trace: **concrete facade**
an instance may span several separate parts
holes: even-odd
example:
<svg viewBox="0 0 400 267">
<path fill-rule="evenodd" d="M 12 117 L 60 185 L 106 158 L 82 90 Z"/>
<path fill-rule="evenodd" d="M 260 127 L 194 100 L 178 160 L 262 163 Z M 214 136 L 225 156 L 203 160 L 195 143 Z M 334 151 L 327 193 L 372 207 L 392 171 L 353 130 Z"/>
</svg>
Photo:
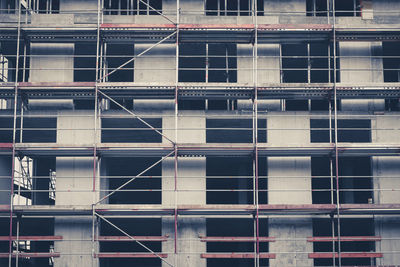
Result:
<svg viewBox="0 0 400 267">
<path fill-rule="evenodd" d="M 328 43 L 332 40 L 314 25 L 332 25 L 333 18 L 307 16 L 307 0 L 263 0 L 264 16 L 233 16 L 221 14 L 232 10 L 220 8 L 218 16 L 205 15 L 205 0 L 180 1 L 178 21 L 176 0 L 162 0 L 163 16 L 146 14 L 132 15 L 103 15 L 98 22 L 114 25 L 118 37 L 101 36 L 97 53 L 102 55 L 94 64 L 107 69 L 114 56 L 107 54 L 107 44 L 130 44 L 136 56 L 161 39 L 167 24 L 174 22 L 200 28 L 201 24 L 234 26 L 247 24 L 279 25 L 284 31 L 273 29 L 255 47 L 253 34 L 239 40 L 247 30 L 239 29 L 233 57 L 227 50 L 213 50 L 206 46 L 207 56 L 194 51 L 191 60 L 201 66 L 188 66 L 208 79 L 214 72 L 223 77 L 235 73 L 237 81 L 228 83 L 180 82 L 179 63 L 182 58 L 174 41 L 160 44 L 134 60 L 133 70 L 129 70 L 134 82 L 116 81 L 107 89 L 108 80 L 96 85 L 100 91 L 95 112 L 94 91 L 84 91 L 85 84 L 75 84 L 77 59 L 75 46 L 77 42 L 95 43 L 91 36 L 74 36 L 89 27 L 96 36 L 98 1 L 60 0 L 60 12 L 34 13 L 27 17 L 23 32 L 37 31 L 62 32 L 60 39 L 33 35 L 25 52 L 30 60 L 20 63 L 30 71 L 18 80 L 31 83 L 18 99 L 15 124 L 23 129 L 21 141 L 12 142 L 14 118 L 12 114 L 14 84 L 1 83 L 0 101 L 7 96 L 8 110 L 0 110 L 0 123 L 0 205 L 14 205 L 22 216 L 26 210 L 34 210 L 29 216 L 41 216 L 36 209 L 43 208 L 46 215 L 56 211 L 61 213 L 51 217 L 54 236 L 62 236 L 62 240 L 52 240 L 43 252 L 20 247 L 21 252 L 54 253 L 48 266 L 62 267 L 77 266 L 180 266 L 325 266 L 333 263 L 314 258 L 338 250 L 309 241 L 311 237 L 329 237 L 338 235 L 338 230 L 326 229 L 315 223 L 316 219 L 337 219 L 337 210 L 327 211 L 312 204 L 336 205 L 336 195 L 324 204 L 317 201 L 318 192 L 329 194 L 336 189 L 336 170 L 340 179 L 338 196 L 348 204 L 365 205 L 343 214 L 346 219 L 362 219 L 373 224 L 373 229 L 364 229 L 348 234 L 349 229 L 341 229 L 348 236 L 377 236 L 367 251 L 356 242 L 347 242 L 341 253 L 366 253 L 373 256 L 343 256 L 342 266 L 365 266 L 366 258 L 371 265 L 390 266 L 400 265 L 400 202 L 400 112 L 387 108 L 389 100 L 397 100 L 399 81 L 385 85 L 384 41 L 398 39 L 400 20 L 393 15 L 383 16 L 385 11 L 400 10 L 400 4 L 393 0 L 365 1 L 361 8 L 365 8 L 361 16 L 341 16 L 336 18 L 335 27 L 359 34 L 357 28 L 373 33 L 383 28 L 392 30 L 377 37 L 343 38 L 335 42 L 339 77 L 336 86 L 354 90 L 338 100 L 338 145 L 328 126 L 335 110 L 313 109 L 314 100 L 333 100 L 333 91 L 326 95 L 320 88 L 334 88 L 332 83 L 283 83 L 283 77 L 289 73 L 283 69 L 282 44 Z M 11 198 L 12 157 L 8 151 L 15 152 L 15 163 L 25 156 L 33 160 L 32 205 L 17 205 Z M 208 218 L 247 219 L 254 222 L 252 235 L 229 236 L 222 230 L 218 242 L 206 242 Z M 70 215 L 82 209 L 91 211 L 97 208 L 112 220 L 127 220 L 122 229 L 129 233 L 147 233 L 151 226 L 143 224 L 136 230 L 136 218 L 160 219 L 156 231 L 165 241 L 149 241 L 139 235 L 133 234 L 129 243 L 122 231 L 106 229 L 107 222 L 90 214 Z M 334 159 L 336 145 L 341 158 L 368 158 L 371 163 L 370 175 L 358 175 L 363 166 L 340 170 L 341 166 L 312 166 L 315 158 Z M 194 29 L 190 34 L 178 32 L 179 42 L 213 44 L 232 39 L 231 29 L 208 31 L 198 40 L 194 37 L 205 29 Z M 292 71 L 302 72 L 310 79 L 319 55 L 303 54 L 292 56 Z M 209 158 L 252 158 L 256 155 L 260 161 L 236 166 L 214 165 L 216 175 L 210 175 Z M 255 255 L 257 222 L 268 222 L 260 235 L 276 238 L 269 242 L 262 241 L 260 255 Z M 15 25 L 16 17 L 1 0 L 0 18 Z M 178 149 L 179 157 L 167 157 L 150 171 L 134 179 L 142 171 L 174 149 Z M 122 188 L 123 194 L 98 202 L 129 179 L 133 180 Z M 56 172 L 54 204 L 49 196 L 51 170 Z M 305 103 L 307 107 L 286 111 L 288 100 L 299 100 L 298 107 Z M 35 236 L 35 225 L 24 227 L 18 235 Z M 113 163 L 122 158 L 129 163 L 116 173 Z M 130 111 L 123 110 L 102 94 L 104 90 Z M 254 139 L 256 115 L 261 124 L 257 143 Z M 293 93 L 287 97 L 267 93 L 286 89 Z M 161 137 L 137 118 L 147 121 L 161 133 Z M 36 136 L 45 136 L 33 141 L 23 140 L 37 130 Z M 45 125 L 50 117 L 56 120 L 54 130 Z M 117 238 L 111 241 L 97 241 L 98 235 Z M 360 120 L 369 120 L 371 127 L 356 126 Z M 367 132 L 371 141 L 361 143 L 358 139 Z M 212 193 L 220 195 L 219 204 L 211 203 Z M 326 71 L 332 76 L 333 56 L 330 49 L 331 62 Z M 0 54 L 9 45 L 0 38 Z M 0 27 L 4 41 L 12 35 Z M 164 87 L 177 89 L 180 94 L 176 97 Z M 293 29 L 297 38 L 289 38 L 286 32 Z M 293 206 L 300 207 L 300 211 L 284 213 Z M 6 213 L 0 220 L 2 227 L 9 219 Z M 125 1 L 115 1 L 120 13 Z M 55 132 L 55 139 L 46 138 L 46 132 Z M 391 94 L 376 90 L 381 87 L 395 92 Z M 139 25 L 141 30 L 134 32 L 130 23 Z M 235 229 L 236 225 L 219 225 L 220 228 Z M 29 255 L 20 266 L 30 266 Z M 364 96 L 357 95 L 357 89 L 366 87 L 364 91 Z M 296 27 L 308 29 L 302 37 Z M 319 176 L 324 176 L 325 185 L 316 181 Z M 253 87 L 260 87 L 256 98 L 253 91 Z M 10 57 L 9 66 L 15 66 L 14 59 Z M 234 168 L 238 173 L 223 172 Z M 263 193 L 256 192 L 256 178 L 257 184 Z M 342 120 L 354 121 L 347 126 Z M 365 192 L 372 194 L 364 201 Z M 315 135 L 324 141 L 314 141 Z M 215 40 L 214 31 L 221 35 Z M 141 92 L 150 89 L 157 93 Z M 308 95 L 306 90 L 316 90 Z M 37 122 L 28 122 L 33 117 Z"/>
</svg>

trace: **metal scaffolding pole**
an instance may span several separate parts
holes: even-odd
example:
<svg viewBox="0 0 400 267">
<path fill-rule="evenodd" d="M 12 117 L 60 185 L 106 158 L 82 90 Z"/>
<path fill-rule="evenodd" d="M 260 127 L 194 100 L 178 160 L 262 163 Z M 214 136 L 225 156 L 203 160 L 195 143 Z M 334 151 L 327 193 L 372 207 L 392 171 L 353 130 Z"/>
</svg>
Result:
<svg viewBox="0 0 400 267">
<path fill-rule="evenodd" d="M 10 183 L 11 183 L 10 202 L 10 210 L 9 233 L 9 267 L 11 267 L 12 263 L 13 246 L 12 241 L 13 222 L 14 190 L 15 171 L 16 161 L 15 163 L 16 151 L 15 147 L 16 141 L 17 116 L 18 100 L 18 90 L 19 68 L 20 45 L 21 23 L 21 1 L 17 1 L 18 7 L 18 20 L 17 33 L 16 56 L 15 77 L 14 88 L 15 86 L 14 95 L 14 101 L 13 124 L 13 135 L 12 158 L 12 171 Z M 20 133 L 23 132 L 21 128 Z"/>
<path fill-rule="evenodd" d="M 180 12 L 180 1 L 176 0 L 176 30 L 175 55 L 176 59 L 175 60 L 175 96 L 174 115 L 175 127 L 174 160 L 174 262 L 176 267 L 178 267 L 178 246 L 177 248 L 178 240 L 178 228 L 177 230 L 178 224 L 178 189 L 177 185 L 178 185 L 177 181 L 178 177 L 178 149 L 177 145 L 178 141 L 178 119 L 179 111 L 178 106 L 179 86 L 178 88 L 179 80 L 179 34 Z"/>
<path fill-rule="evenodd" d="M 253 54 L 253 62 L 252 66 L 253 82 L 254 89 L 253 104 L 253 141 L 254 149 L 253 162 L 254 160 L 253 169 L 254 176 L 253 187 L 254 191 L 253 198 L 254 198 L 253 202 L 256 208 L 255 219 L 255 225 L 254 229 L 255 233 L 255 256 L 254 263 L 256 267 L 260 267 L 260 252 L 259 213 L 259 175 L 258 171 L 259 167 L 258 146 L 258 37 L 257 0 L 254 0 L 252 6 L 253 11 L 252 14 L 254 26 Z"/>
<path fill-rule="evenodd" d="M 340 209 L 340 191 L 339 184 L 340 186 L 339 179 L 339 168 L 338 163 L 339 165 L 338 155 L 339 157 L 338 148 L 338 122 L 337 117 L 338 113 L 337 100 L 337 66 L 336 62 L 337 58 L 336 43 L 337 45 L 336 38 L 336 11 L 335 0 L 332 0 L 332 22 L 333 28 L 332 32 L 333 36 L 333 51 L 334 69 L 333 67 L 334 72 L 333 76 L 334 102 L 334 129 L 335 159 L 336 181 L 336 205 L 337 223 L 338 259 L 338 266 L 341 267 L 341 242 Z"/>
</svg>

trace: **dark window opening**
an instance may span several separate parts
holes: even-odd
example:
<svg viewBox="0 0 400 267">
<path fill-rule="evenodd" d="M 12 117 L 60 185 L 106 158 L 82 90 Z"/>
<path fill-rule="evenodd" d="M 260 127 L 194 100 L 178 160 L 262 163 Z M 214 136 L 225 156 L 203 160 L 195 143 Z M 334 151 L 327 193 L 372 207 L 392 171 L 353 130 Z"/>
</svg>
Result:
<svg viewBox="0 0 400 267">
<path fill-rule="evenodd" d="M 237 219 L 207 218 L 206 221 L 207 237 L 254 237 L 254 221 L 251 219 Z M 207 253 L 254 253 L 254 242 L 207 242 Z M 207 259 L 207 267 L 236 266 L 254 266 L 254 259 L 220 259 L 216 258 L 214 259 Z M 264 237 L 268 236 L 268 223 L 267 219 L 259 219 L 259 232 L 260 236 Z M 264 253 L 269 251 L 268 242 L 260 242 L 259 252 Z M 268 259 L 260 259 L 260 266 L 268 266 Z"/>
<path fill-rule="evenodd" d="M 371 142 L 371 121 L 364 119 L 360 120 L 350 119 L 340 119 L 337 121 L 338 131 L 338 142 L 352 142 L 356 143 L 367 142 Z M 311 119 L 310 122 L 311 133 L 310 136 L 312 143 L 330 142 L 329 129 L 329 120 L 325 119 Z M 334 122 L 332 119 L 331 126 L 331 133 L 332 143 L 335 139 Z"/>
<path fill-rule="evenodd" d="M 23 119 L 22 142 L 29 143 L 55 143 L 57 139 L 57 118 L 40 118 L 28 117 Z"/>
<path fill-rule="evenodd" d="M 252 16 L 252 11 L 254 7 L 254 2 L 251 0 L 206 0 L 205 7 L 206 11 L 206 15 L 211 16 Z M 256 5 L 257 3 L 257 16 L 264 16 L 264 0 L 257 0 Z"/>
<path fill-rule="evenodd" d="M 161 204 L 161 164 L 158 164 L 125 186 L 109 197 L 109 204 Z M 107 176 L 101 178 L 108 179 L 109 187 L 110 192 L 116 189 L 159 160 L 161 158 L 107 158 L 106 163 L 106 172 Z"/>
<path fill-rule="evenodd" d="M 384 78 L 384 82 L 399 82 L 400 80 L 400 51 L 399 53 L 400 42 L 383 42 L 382 45 L 384 59 L 383 57 Z"/>
<path fill-rule="evenodd" d="M 342 218 L 340 221 L 340 231 L 341 236 L 375 236 L 374 224 L 374 220 L 369 218 Z M 368 252 L 375 251 L 375 241 L 358 241 L 342 242 L 340 243 L 341 248 L 341 252 Z M 332 237 L 332 223 L 331 219 L 313 218 L 313 237 Z M 342 266 L 375 266 L 375 258 L 342 258 L 341 260 Z M 338 249 L 338 242 L 335 242 L 335 249 L 333 246 L 332 242 L 313 242 L 313 248 L 314 252 L 333 252 L 333 248 L 337 253 Z M 338 265 L 338 259 L 336 259 L 334 264 L 332 258 L 327 259 L 314 259 L 314 266 L 334 266 Z M 334 236 L 338 237 L 338 227 L 337 218 L 334 221 Z"/>
<path fill-rule="evenodd" d="M 329 105 L 329 100 L 311 100 L 311 110 L 314 111 L 329 111 L 330 106 Z M 332 106 L 333 108 L 333 103 Z"/>
<path fill-rule="evenodd" d="M 325 43 L 310 43 L 306 44 L 281 44 L 282 62 L 281 61 L 282 66 L 281 79 L 283 83 L 328 83 L 332 81 L 334 73 L 333 71 L 334 67 L 333 60 L 330 55 L 331 46 L 330 46 Z M 339 82 L 339 76 L 335 77 Z"/>
<path fill-rule="evenodd" d="M 227 99 L 229 100 L 208 100 L 207 105 L 208 110 L 237 110 L 237 100 L 231 100 Z"/>
<path fill-rule="evenodd" d="M 340 16 L 354 17 L 361 16 L 361 7 L 360 0 L 335 0 L 335 16 L 339 17 Z"/>
<path fill-rule="evenodd" d="M 330 106 L 329 104 L 330 100 L 285 100 L 285 110 L 288 111 L 310 111 L 308 110 L 315 111 L 329 111 Z M 333 109 L 333 103 L 331 100 L 331 106 Z M 340 108 L 338 105 L 338 110 L 340 110 Z M 339 105 L 340 101 L 338 101 Z"/>
<path fill-rule="evenodd" d="M 179 82 L 220 82 L 233 83 L 237 82 L 237 55 L 236 44 L 225 44 L 218 43 L 214 44 L 179 44 Z"/>
<path fill-rule="evenodd" d="M 96 81 L 96 43 L 84 42 L 75 43 L 74 56 L 74 82 L 79 82 Z"/>
<path fill-rule="evenodd" d="M 110 100 L 109 103 L 109 109 L 114 110 L 122 110 L 122 106 L 123 107 L 129 110 L 133 110 L 133 98 L 113 98 L 113 101 Z"/>
<path fill-rule="evenodd" d="M 54 205 L 55 203 L 56 191 L 56 161 L 55 157 L 38 157 L 33 160 L 33 171 L 34 175 L 33 180 L 33 184 L 32 186 L 35 191 L 31 197 L 33 205 Z"/>
<path fill-rule="evenodd" d="M 371 161 L 370 157 L 344 157 L 339 159 L 339 195 L 340 203 L 349 203 L 353 204 L 362 203 L 372 203 L 373 197 L 373 185 Z M 313 204 L 324 204 L 337 203 L 336 196 L 336 167 L 335 160 L 332 160 L 332 178 L 330 168 L 331 164 L 329 158 L 321 157 L 312 157 L 311 161 L 312 171 L 312 198 Z"/>
<path fill-rule="evenodd" d="M 0 82 L 15 82 L 16 76 L 16 66 L 17 42 L 9 41 L 2 41 L 0 44 Z M 24 76 L 24 60 L 19 60 L 18 73 L 18 81 L 23 82 L 24 77 L 27 82 L 29 78 L 29 70 L 30 58 L 29 54 L 26 58 L 25 77 Z M 19 49 L 19 54 L 22 55 L 24 54 L 24 47 L 21 42 Z M 27 46 L 26 51 L 30 51 L 30 46 L 28 43 Z"/>
<path fill-rule="evenodd" d="M 106 55 L 104 59 L 106 67 L 106 74 L 111 72 L 118 68 L 129 60 L 135 56 L 134 47 L 132 44 L 107 44 L 107 50 Z M 134 65 L 133 61 L 132 61 L 116 71 L 106 77 L 106 81 L 111 82 L 134 82 Z"/>
<path fill-rule="evenodd" d="M 253 121 L 250 119 L 206 119 L 206 143 L 253 143 Z M 258 143 L 266 143 L 266 133 L 267 123 L 265 119 L 258 119 Z"/>
<path fill-rule="evenodd" d="M 206 172 L 207 178 L 206 185 L 207 191 L 206 198 L 207 204 L 253 204 L 253 159 L 248 157 L 207 157 L 206 162 Z M 267 204 L 267 182 L 266 177 L 267 173 L 266 158 L 261 156 L 258 163 L 259 185 L 259 204 Z"/>
<path fill-rule="evenodd" d="M 75 42 L 74 57 L 74 82 L 91 82 L 96 80 L 96 43 L 84 42 Z M 74 99 L 74 105 L 75 109 L 80 109 L 93 110 L 95 105 L 94 100 L 78 100 Z"/>
<path fill-rule="evenodd" d="M 178 109 L 181 110 L 205 110 L 205 100 L 178 100 Z"/>
<path fill-rule="evenodd" d="M 118 227 L 127 233 L 132 236 L 152 236 L 159 237 L 162 235 L 161 222 L 161 218 L 138 218 L 132 219 L 110 218 L 109 220 Z M 104 258 L 100 259 L 100 267 L 106 267 L 119 266 L 123 267 L 134 266 L 149 266 L 154 267 L 158 266 L 161 267 L 161 260 L 157 258 L 130 258 L 114 257 L 112 258 Z M 100 253 L 116 253 L 120 252 L 125 253 L 142 253 L 149 254 L 151 253 L 136 242 L 110 241 L 100 241 Z M 105 222 L 101 222 L 100 227 L 100 236 L 116 237 L 124 235 L 114 227 Z M 144 245 L 154 252 L 158 253 L 162 252 L 162 245 L 160 241 L 139 241 Z"/>
<path fill-rule="evenodd" d="M 23 217 L 18 219 L 19 221 L 19 236 L 54 236 L 54 219 L 46 218 L 25 218 Z M 44 241 L 18 240 L 18 246 L 19 252 L 26 253 L 49 253 L 54 252 L 54 241 Z M 40 258 L 20 257 L 18 260 L 18 265 L 13 257 L 11 266 L 38 266 L 49 267 L 54 265 L 48 258 Z M 9 220 L 0 219 L 0 236 L 9 236 Z M 8 241 L 0 241 L 0 252 L 4 253 L 8 253 Z M 17 219 L 15 218 L 12 225 L 13 230 L 12 235 L 17 237 Z M 8 266 L 8 258 L 0 259 L 0 266 Z M 17 251 L 17 241 L 12 242 L 12 250 Z"/>
<path fill-rule="evenodd" d="M 31 9 L 35 12 L 41 14 L 58 14 L 60 10 L 60 0 L 33 0 L 29 3 L 31 3 Z"/>
<path fill-rule="evenodd" d="M 178 100 L 178 109 L 181 110 L 229 110 L 227 111 L 237 110 L 237 100 L 233 99 L 229 99 L 227 100 Z"/>
<path fill-rule="evenodd" d="M 352 17 L 361 16 L 361 7 L 360 0 L 335 0 L 335 16 L 340 17 L 346 16 L 347 17 Z M 307 16 L 327 16 L 329 10 L 328 5 L 328 0 L 307 0 L 306 5 L 307 12 Z"/>
<path fill-rule="evenodd" d="M 307 10 L 307 16 L 327 16 L 328 9 L 327 0 L 307 0 L 306 4 Z"/>
<path fill-rule="evenodd" d="M 400 111 L 400 99 L 386 99 L 385 102 L 385 110 L 390 111 Z"/>
<path fill-rule="evenodd" d="M 162 13 L 162 0 L 105 0 L 103 4 L 104 12 L 105 15 L 158 15 Z"/>
<path fill-rule="evenodd" d="M 0 143 L 12 143 L 13 141 L 13 130 L 14 124 L 13 115 L 12 111 L 8 110 L 9 111 L 5 111 L 1 112 L 0 121 Z M 16 132 L 16 141 L 19 142 L 20 138 L 20 132 L 19 128 Z M 16 125 L 20 125 L 20 118 L 17 118 L 17 121 Z"/>
<path fill-rule="evenodd" d="M 285 103 L 285 110 L 288 111 L 308 111 L 309 109 L 309 101 L 307 100 L 286 100 Z"/>
<path fill-rule="evenodd" d="M 0 14 L 12 14 L 16 13 L 16 10 L 18 10 L 16 6 L 16 1 L 14 0 L 4 0 L 0 1 Z"/>
<path fill-rule="evenodd" d="M 109 118 L 102 118 L 101 123 L 102 123 L 101 140 L 102 142 L 107 143 L 162 143 L 162 136 L 141 121 L 135 118 Z M 162 132 L 162 118 L 144 118 L 143 120 L 145 121 L 160 132 Z"/>
</svg>

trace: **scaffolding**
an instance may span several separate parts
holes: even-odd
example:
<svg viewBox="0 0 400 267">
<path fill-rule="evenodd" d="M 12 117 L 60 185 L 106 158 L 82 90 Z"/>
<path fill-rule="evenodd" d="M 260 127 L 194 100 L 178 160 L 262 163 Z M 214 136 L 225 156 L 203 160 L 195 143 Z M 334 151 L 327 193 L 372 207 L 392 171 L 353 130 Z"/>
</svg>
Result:
<svg viewBox="0 0 400 267">
<path fill-rule="evenodd" d="M 96 10 L 81 11 L 82 15 L 96 15 L 96 23 L 89 26 L 32 26 L 31 17 L 37 13 L 52 14 L 53 1 L 45 1 L 46 11 L 39 11 L 39 1 L 27 1 L 20 0 L 14 13 L 18 19 L 0 27 L 0 41 L 16 44 L 15 55 L 0 55 L 0 59 L 15 56 L 15 66 L 9 64 L 5 67 L 14 73 L 13 81 L 1 78 L 0 98 L 13 107 L 11 112 L 2 112 L 0 117 L 12 120 L 12 127 L 2 127 L 0 131 L 11 132 L 11 142 L 0 143 L 0 155 L 12 158 L 12 177 L 0 177 L 11 181 L 10 205 L 1 205 L 0 215 L 9 219 L 9 236 L 1 236 L 0 241 L 9 241 L 8 253 L 0 253 L 0 258 L 8 258 L 8 266 L 17 266 L 22 259 L 44 258 L 52 261 L 65 253 L 51 249 L 46 252 L 30 252 L 30 242 L 56 242 L 71 241 L 92 243 L 92 267 L 98 259 L 117 258 L 154 258 L 167 266 L 178 266 L 178 255 L 187 253 L 180 250 L 181 241 L 193 241 L 178 236 L 179 219 L 184 217 L 205 218 L 247 218 L 253 221 L 253 236 L 215 236 L 199 235 L 196 240 L 207 244 L 223 242 L 250 243 L 254 246 L 253 252 L 191 252 L 205 259 L 251 259 L 254 266 L 265 266 L 265 260 L 273 261 L 281 254 L 297 255 L 306 254 L 309 259 L 332 259 L 333 266 L 342 266 L 342 259 L 364 258 L 371 260 L 371 265 L 376 265 L 375 260 L 400 251 L 343 251 L 341 245 L 347 242 L 379 242 L 389 238 L 378 236 L 353 236 L 341 233 L 341 220 L 353 216 L 372 218 L 376 216 L 400 216 L 400 203 L 385 204 L 367 203 L 344 203 L 340 201 L 343 192 L 369 191 L 374 195 L 388 191 L 395 192 L 400 188 L 373 188 L 365 189 L 341 188 L 340 180 L 346 177 L 340 173 L 340 157 L 374 156 L 399 157 L 400 144 L 376 141 L 354 142 L 339 140 L 343 131 L 359 133 L 365 130 L 399 133 L 399 125 L 369 128 L 340 126 L 340 120 L 351 118 L 375 120 L 380 117 L 400 117 L 397 113 L 351 114 L 339 110 L 338 101 L 348 99 L 379 99 L 398 100 L 400 96 L 400 82 L 348 83 L 337 82 L 338 70 L 354 73 L 367 70 L 338 68 L 337 61 L 347 56 L 338 55 L 338 42 L 391 42 L 400 41 L 399 27 L 388 24 L 366 27 L 337 25 L 335 0 L 327 1 L 326 17 L 317 24 L 271 24 L 259 23 L 258 1 L 252 1 L 246 24 L 196 24 L 182 23 L 180 0 L 176 0 L 176 10 L 161 11 L 151 6 L 149 1 L 130 1 L 127 14 L 159 15 L 166 24 L 131 23 L 123 24 L 103 22 L 114 11 L 122 15 L 120 0 L 118 11 L 98 0 Z M 252 195 L 248 204 L 211 204 L 199 205 L 178 203 L 179 194 L 197 192 L 203 189 L 180 189 L 179 160 L 188 157 L 216 157 L 220 156 L 246 157 L 251 159 L 252 175 L 231 177 L 251 181 L 251 188 L 208 188 L 207 192 L 245 192 Z M 270 157 L 329 157 L 329 175 L 314 177 L 329 180 L 331 187 L 326 189 L 298 189 L 298 191 L 325 192 L 330 195 L 330 204 L 269 204 L 260 200 L 261 193 L 291 192 L 289 189 L 269 189 L 262 185 L 268 179 L 303 179 L 301 175 L 287 177 L 259 174 L 261 160 Z M 193 43 L 231 43 L 251 45 L 250 55 L 242 57 L 251 62 L 248 68 L 242 68 L 251 78 L 246 82 L 206 83 L 180 82 L 180 45 Z M 283 55 L 271 56 L 259 55 L 261 44 L 329 42 L 328 66 L 318 70 L 328 70 L 330 77 L 329 82 L 314 83 L 277 81 L 273 82 L 259 82 L 260 72 L 276 70 L 276 68 L 260 68 L 259 59 L 281 60 Z M 36 57 L 27 53 L 31 43 L 55 43 L 90 42 L 96 43 L 95 68 L 80 69 L 96 71 L 93 81 L 66 82 L 51 82 L 29 81 L 30 73 L 36 69 L 27 65 Z M 32 159 L 40 157 L 91 157 L 93 162 L 92 188 L 78 192 L 99 194 L 90 205 L 32 205 L 33 194 L 44 193 L 55 202 L 57 194 L 67 193 L 55 187 L 57 174 L 53 169 L 48 176 L 32 175 Z M 263 119 L 291 117 L 281 112 L 264 112 L 259 106 L 269 100 L 289 100 L 315 100 L 325 100 L 328 104 L 328 112 L 303 115 L 316 120 L 324 120 L 329 124 L 325 127 L 318 126 L 311 130 L 323 132 L 328 138 L 323 142 L 312 142 L 305 144 L 270 144 L 263 136 L 263 131 L 288 131 L 309 132 L 311 127 L 272 129 L 258 122 Z M 275 217 L 309 217 L 330 219 L 332 236 L 313 236 L 297 239 L 311 243 L 331 243 L 332 251 L 314 252 L 269 251 L 264 245 L 274 242 L 296 241 L 295 239 L 262 234 L 260 229 L 265 219 Z M 29 111 L 30 100 L 64 100 L 93 102 L 93 115 L 65 115 L 76 119 L 93 118 L 94 125 L 72 129 L 55 126 L 29 126 L 29 119 L 63 117 L 58 114 L 44 114 Z M 22 218 L 69 217 L 92 217 L 92 234 L 90 239 L 71 240 L 59 235 L 25 236 L 19 232 Z M 151 51 L 163 45 L 174 46 L 175 63 L 167 71 L 174 76 L 174 82 L 116 82 L 111 80 L 112 75 L 122 70 L 140 70 L 131 64 L 142 58 L 152 58 Z M 183 128 L 178 124 L 181 118 L 193 119 L 197 116 L 208 119 L 239 118 L 250 121 L 250 127 L 224 126 L 206 127 L 216 135 L 232 130 L 239 134 L 249 134 L 249 141 L 186 143 L 179 142 L 179 135 L 200 130 L 205 127 Z M 224 116 L 219 114 L 195 115 L 180 114 L 179 101 L 211 100 L 242 100 L 250 105 L 249 112 Z M 133 236 L 110 218 L 144 218 L 170 218 L 174 225 L 173 235 Z M 150 157 L 159 159 L 141 169 L 136 176 L 100 175 L 100 159 L 108 157 Z M 161 116 L 133 110 L 119 100 L 123 99 L 156 100 L 171 102 L 173 112 L 162 116 L 171 120 L 174 126 L 170 129 L 153 122 Z M 110 204 L 105 202 L 118 192 L 166 192 L 173 200 L 170 205 L 158 204 Z M 85 131 L 94 138 L 87 145 L 61 144 L 55 142 L 30 141 L 29 134 L 50 134 L 56 130 L 60 132 Z M 141 131 L 141 135 L 152 133 L 157 142 L 119 142 L 111 140 L 115 131 Z M 142 44 L 147 47 L 133 56 L 110 55 L 106 53 L 113 42 Z M 150 178 L 171 180 L 172 185 L 167 189 L 126 189 L 133 181 Z M 102 252 L 99 243 L 115 242 L 136 243 L 144 252 Z M 135 118 L 146 126 L 112 127 L 104 126 L 104 120 Z M 172 175 L 148 175 L 149 171 L 167 160 L 172 158 L 174 167 Z M 124 182 L 112 189 L 100 189 L 100 182 L 124 177 Z M 172 251 L 165 252 L 148 245 L 154 242 L 173 242 Z M 100 235 L 100 223 L 110 225 L 120 235 Z M 33 179 L 44 180 L 48 183 L 48 190 L 34 188 Z M 400 178 L 369 175 L 353 175 L 354 178 L 395 179 Z M 123 58 L 116 66 L 109 67 L 105 60 L 115 57 Z M 105 111 L 106 105 L 113 105 L 122 112 L 114 113 Z M 104 131 L 109 131 L 111 138 L 104 142 Z M 303 16 L 305 12 L 287 12 L 291 15 Z M 207 175 L 207 179 L 220 179 L 218 175 Z M 150 66 L 139 71 L 150 71 L 158 66 Z M 36 71 L 46 71 L 42 66 Z M 378 71 L 372 67 L 366 71 Z M 60 71 L 71 71 L 63 67 Z M 83 58 L 92 56 L 74 56 Z M 73 11 L 64 13 L 81 13 Z"/>
</svg>

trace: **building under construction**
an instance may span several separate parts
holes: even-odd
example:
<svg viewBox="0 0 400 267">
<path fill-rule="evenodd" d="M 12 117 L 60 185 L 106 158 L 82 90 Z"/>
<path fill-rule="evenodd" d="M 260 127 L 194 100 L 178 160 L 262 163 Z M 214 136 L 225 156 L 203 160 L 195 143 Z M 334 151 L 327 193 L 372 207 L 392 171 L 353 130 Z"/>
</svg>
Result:
<svg viewBox="0 0 400 267">
<path fill-rule="evenodd" d="M 0 266 L 70 267 L 157 266 L 167 267 L 276 266 L 400 266 L 400 1 L 389 0 L 0 0 Z"/>
</svg>

